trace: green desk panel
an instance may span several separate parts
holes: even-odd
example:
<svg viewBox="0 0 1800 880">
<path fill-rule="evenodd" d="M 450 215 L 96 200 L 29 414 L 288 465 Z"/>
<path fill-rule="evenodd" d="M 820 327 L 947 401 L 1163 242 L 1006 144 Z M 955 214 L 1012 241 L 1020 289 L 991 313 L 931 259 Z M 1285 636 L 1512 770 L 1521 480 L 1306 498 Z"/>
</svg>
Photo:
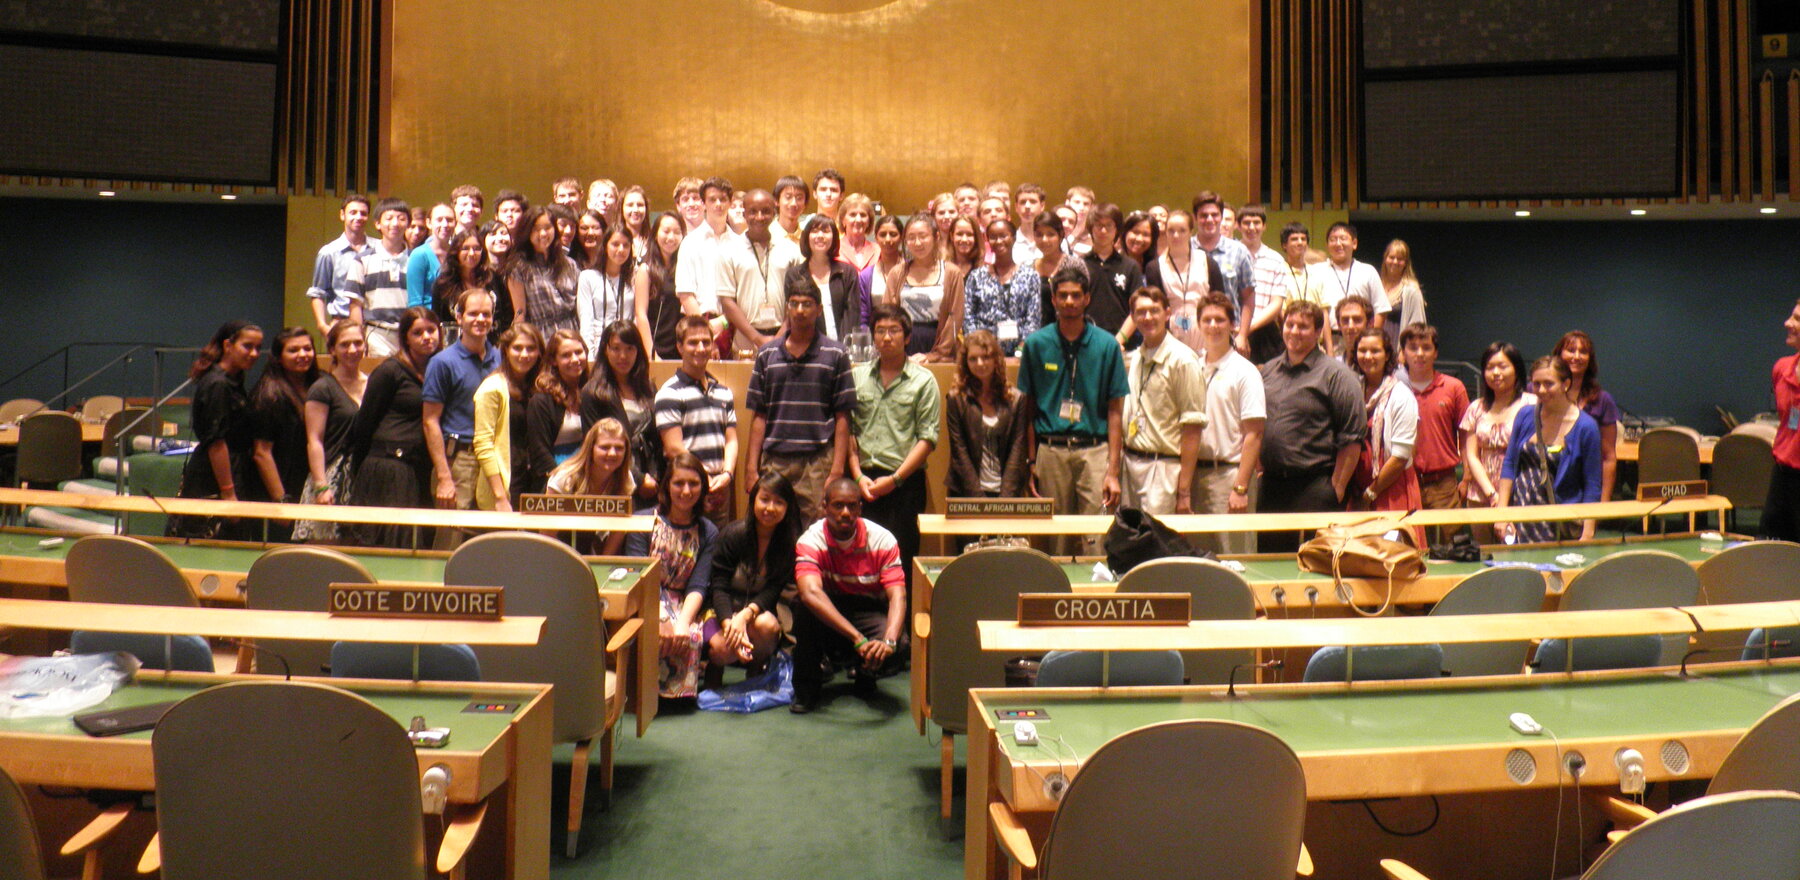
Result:
<svg viewBox="0 0 1800 880">
<path fill-rule="evenodd" d="M 988 710 L 1037 707 L 1046 709 L 1050 717 L 1036 722 L 1042 746 L 1017 746 L 1003 724 L 998 741 L 1007 754 L 1018 761 L 1084 760 L 1112 737 L 1148 724 L 1181 719 L 1232 720 L 1261 727 L 1283 738 L 1297 753 L 1444 747 L 1501 742 L 1541 743 L 1548 737 L 1524 737 L 1509 729 L 1508 718 L 1512 712 L 1526 711 L 1563 741 L 1627 734 L 1654 736 L 1701 730 L 1747 728 L 1783 698 L 1800 691 L 1800 669 L 1791 668 L 1724 673 L 1684 680 L 1674 676 L 1580 681 L 1548 679 L 1542 684 L 1434 689 L 1365 689 L 1342 693 L 1274 694 L 1266 692 L 1229 698 L 1213 692 L 1177 697 L 1059 696 L 1046 692 L 983 696 Z"/>
</svg>

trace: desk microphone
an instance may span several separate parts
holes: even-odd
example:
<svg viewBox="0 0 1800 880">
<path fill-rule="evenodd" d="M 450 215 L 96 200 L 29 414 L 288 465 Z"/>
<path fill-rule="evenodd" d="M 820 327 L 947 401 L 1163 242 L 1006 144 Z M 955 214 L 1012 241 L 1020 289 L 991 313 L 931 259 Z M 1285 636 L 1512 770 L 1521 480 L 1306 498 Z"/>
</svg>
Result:
<svg viewBox="0 0 1800 880">
<path fill-rule="evenodd" d="M 1681 659 L 1679 674 L 1682 678 L 1692 678 L 1687 668 L 1689 660 L 1697 656 L 1712 654 L 1742 654 L 1746 646 L 1725 646 L 1727 647 L 1697 648 L 1686 652 Z M 1772 659 L 1771 654 L 1773 650 L 1791 646 L 1793 641 L 1782 639 L 1765 639 L 1765 641 L 1754 646 L 1750 646 L 1752 650 L 1761 648 L 1765 660 Z"/>
<path fill-rule="evenodd" d="M 1282 669 L 1285 665 L 1282 659 L 1278 658 L 1260 662 L 1247 664 L 1237 664 L 1232 667 L 1228 681 L 1227 697 L 1235 697 L 1235 680 L 1239 670 L 1246 668 L 1257 669 Z"/>
</svg>

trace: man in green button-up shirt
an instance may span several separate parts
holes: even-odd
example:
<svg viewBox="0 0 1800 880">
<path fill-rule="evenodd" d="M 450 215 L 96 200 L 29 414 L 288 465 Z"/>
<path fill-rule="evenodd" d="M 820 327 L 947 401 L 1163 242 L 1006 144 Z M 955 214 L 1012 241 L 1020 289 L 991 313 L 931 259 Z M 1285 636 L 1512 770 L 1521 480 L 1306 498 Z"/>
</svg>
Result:
<svg viewBox="0 0 1800 880">
<path fill-rule="evenodd" d="M 905 346 L 911 329 L 908 317 L 897 306 L 881 305 L 874 310 L 870 327 L 878 359 L 855 367 L 851 373 L 858 397 L 851 425 L 856 439 L 849 467 L 864 496 L 863 516 L 889 529 L 896 536 L 908 582 L 920 541 L 917 519 L 927 503 L 926 461 L 939 436 L 941 409 L 937 381 L 927 369 L 906 357 Z"/>
</svg>

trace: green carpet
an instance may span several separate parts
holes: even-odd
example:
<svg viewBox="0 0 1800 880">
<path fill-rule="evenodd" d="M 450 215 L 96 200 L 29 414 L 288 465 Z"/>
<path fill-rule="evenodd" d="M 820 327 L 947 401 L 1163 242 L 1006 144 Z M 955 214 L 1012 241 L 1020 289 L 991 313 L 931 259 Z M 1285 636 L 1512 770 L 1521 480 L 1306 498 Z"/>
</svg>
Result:
<svg viewBox="0 0 1800 880">
<path fill-rule="evenodd" d="M 798 717 L 781 708 L 746 716 L 696 710 L 667 703 L 643 739 L 631 738 L 629 716 L 621 725 L 611 809 L 601 810 L 596 775 L 591 777 L 581 856 L 571 861 L 560 855 L 570 747 L 556 750 L 552 877 L 559 878 L 661 878 L 685 876 L 785 880 L 803 874 L 920 880 L 960 877 L 963 850 L 960 801 L 953 820 L 941 824 L 938 815 L 938 731 L 925 738 L 914 730 L 907 703 L 908 678 L 901 675 L 882 680 L 879 694 L 867 702 L 851 694 L 843 676 L 826 687 L 820 711 Z"/>
</svg>

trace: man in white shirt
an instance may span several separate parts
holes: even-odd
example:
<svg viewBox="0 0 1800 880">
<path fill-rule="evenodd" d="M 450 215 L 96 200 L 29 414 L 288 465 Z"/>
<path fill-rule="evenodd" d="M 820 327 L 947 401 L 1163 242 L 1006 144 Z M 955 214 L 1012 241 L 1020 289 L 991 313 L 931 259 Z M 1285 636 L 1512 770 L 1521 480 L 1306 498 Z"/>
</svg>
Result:
<svg viewBox="0 0 1800 880">
<path fill-rule="evenodd" d="M 359 264 L 362 258 L 374 253 L 374 245 L 368 240 L 365 229 L 370 215 L 370 203 L 367 196 L 352 194 L 343 199 L 339 215 L 343 225 L 343 234 L 322 247 L 317 253 L 313 279 L 307 293 L 320 334 L 328 333 L 335 323 L 349 316 L 352 300 L 342 293 L 344 282 L 353 267 Z"/>
<path fill-rule="evenodd" d="M 1251 255 L 1255 290 L 1253 312 L 1249 320 L 1248 332 L 1250 360 L 1259 363 L 1280 355 L 1283 350 L 1280 334 L 1280 310 L 1291 290 L 1292 276 L 1282 253 L 1274 248 L 1266 246 L 1263 239 L 1266 228 L 1266 208 L 1259 204 L 1249 204 L 1242 209 L 1238 218 L 1240 240 Z"/>
<path fill-rule="evenodd" d="M 798 246 L 800 242 L 801 232 L 801 218 L 805 211 L 809 198 L 808 189 L 799 177 L 791 175 L 784 175 L 775 183 L 774 194 L 778 209 L 775 228 L 779 231 L 779 235 L 785 237 Z"/>
<path fill-rule="evenodd" d="M 800 250 L 787 236 L 770 234 L 777 211 L 775 199 L 767 190 L 755 189 L 744 195 L 745 233 L 734 240 L 722 258 L 717 295 L 721 311 L 734 329 L 733 349 L 755 352 L 780 332 L 785 313 L 783 281 L 787 268 L 803 259 Z"/>
<path fill-rule="evenodd" d="M 1378 269 L 1371 264 L 1353 259 L 1357 243 L 1357 233 L 1354 226 L 1342 221 L 1330 225 L 1326 239 L 1328 261 L 1308 266 L 1309 287 L 1315 287 L 1323 298 L 1322 304 L 1334 330 L 1338 329 L 1335 315 L 1337 302 L 1349 296 L 1360 295 L 1375 307 L 1371 327 L 1382 327 L 1382 317 L 1390 308 Z"/>
<path fill-rule="evenodd" d="M 1201 432 L 1191 491 L 1191 506 L 1194 513 L 1220 514 L 1253 512 L 1254 476 L 1259 466 L 1266 411 L 1262 377 L 1257 367 L 1232 346 L 1231 302 L 1221 293 L 1212 290 L 1204 296 L 1198 313 L 1203 345 L 1201 374 L 1204 391 L 1206 422 Z M 1255 553 L 1255 532 L 1205 533 L 1197 540 L 1198 545 L 1219 554 Z"/>
<path fill-rule="evenodd" d="M 726 215 L 732 200 L 733 190 L 730 182 L 718 176 L 704 180 L 699 189 L 704 208 L 703 221 L 686 234 L 682 242 L 675 278 L 675 290 L 684 313 L 704 316 L 714 320 L 715 330 L 723 329 L 726 322 L 722 317 L 718 297 L 721 281 L 721 268 L 724 257 L 739 236 L 730 230 L 726 222 Z"/>
<path fill-rule="evenodd" d="M 403 342 L 398 335 L 399 320 L 408 307 L 406 268 L 410 252 L 405 243 L 405 233 L 410 220 L 410 210 L 402 200 L 387 197 L 376 204 L 374 214 L 381 237 L 370 254 L 348 268 L 338 293 L 349 300 L 348 321 L 364 324 L 369 357 L 386 357 L 401 351 Z"/>
<path fill-rule="evenodd" d="M 1191 349 L 1168 333 L 1169 306 L 1167 294 L 1157 287 L 1144 287 L 1131 296 L 1132 319 L 1144 342 L 1125 357 L 1129 393 L 1123 406 L 1124 450 L 1120 465 L 1121 505 L 1138 508 L 1154 515 L 1191 512 L 1190 495 L 1201 432 L 1206 423 L 1200 361 Z"/>
<path fill-rule="evenodd" d="M 1042 257 L 1033 233 L 1037 216 L 1045 210 L 1046 194 L 1040 185 L 1027 182 L 1020 185 L 1014 198 L 1019 234 L 1015 237 L 1014 252 L 1014 262 L 1021 266 L 1029 267 Z"/>
</svg>

